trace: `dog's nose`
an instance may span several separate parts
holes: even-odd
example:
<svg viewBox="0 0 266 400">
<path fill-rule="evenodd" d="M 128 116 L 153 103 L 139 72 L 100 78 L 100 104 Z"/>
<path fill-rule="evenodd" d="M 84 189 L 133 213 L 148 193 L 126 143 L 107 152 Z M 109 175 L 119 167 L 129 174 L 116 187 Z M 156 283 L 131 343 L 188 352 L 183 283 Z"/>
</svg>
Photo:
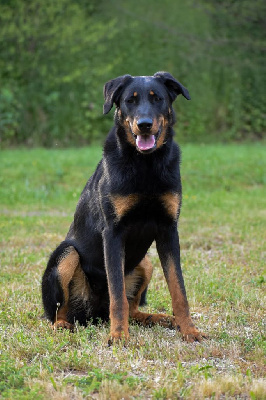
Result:
<svg viewBox="0 0 266 400">
<path fill-rule="evenodd" d="M 142 132 L 149 131 L 152 127 L 153 122 L 151 118 L 142 118 L 137 121 L 137 125 L 140 131 Z"/>
</svg>

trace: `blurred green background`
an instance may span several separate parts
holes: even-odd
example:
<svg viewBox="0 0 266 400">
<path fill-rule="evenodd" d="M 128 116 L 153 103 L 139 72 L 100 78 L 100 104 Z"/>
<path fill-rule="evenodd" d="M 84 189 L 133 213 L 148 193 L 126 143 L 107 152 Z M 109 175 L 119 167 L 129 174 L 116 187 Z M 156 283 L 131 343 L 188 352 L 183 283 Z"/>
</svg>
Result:
<svg viewBox="0 0 266 400">
<path fill-rule="evenodd" d="M 265 96 L 266 2 L 262 0 L 204 0 L 200 1 L 186 0 L 127 0 L 59 0 L 0 0 L 0 146 L 74 146 L 102 142 L 111 124 L 112 115 L 102 116 L 102 87 L 107 80 L 126 73 L 134 75 L 150 75 L 160 70 L 169 71 L 189 89 L 193 101 L 188 102 L 183 98 L 177 99 L 178 122 L 176 129 L 179 141 L 208 143 L 217 141 L 260 140 L 265 132 L 265 119 L 266 101 Z"/>
</svg>

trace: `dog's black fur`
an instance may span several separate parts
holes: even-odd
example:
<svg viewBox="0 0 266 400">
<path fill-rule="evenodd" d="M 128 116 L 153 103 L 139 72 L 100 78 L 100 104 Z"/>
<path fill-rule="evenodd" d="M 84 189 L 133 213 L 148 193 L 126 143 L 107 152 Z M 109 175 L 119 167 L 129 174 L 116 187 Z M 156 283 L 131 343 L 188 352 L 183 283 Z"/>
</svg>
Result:
<svg viewBox="0 0 266 400">
<path fill-rule="evenodd" d="M 72 329 L 76 320 L 85 325 L 88 320 L 106 319 L 110 318 L 111 324 L 110 340 L 128 339 L 128 316 L 145 325 L 156 323 L 166 326 L 178 328 L 187 341 L 201 340 L 203 336 L 195 327 L 190 316 L 180 264 L 179 243 L 177 224 L 181 204 L 180 153 L 178 145 L 173 141 L 174 133 L 172 127 L 175 121 L 172 103 L 179 94 L 190 100 L 188 90 L 167 72 L 158 72 L 154 76 L 136 77 L 125 75 L 107 82 L 104 88 L 104 115 L 110 111 L 115 102 L 116 108 L 114 126 L 109 133 L 104 146 L 103 157 L 94 173 L 85 186 L 76 209 L 74 220 L 65 239 L 51 255 L 42 279 L 42 297 L 46 315 L 53 324 L 54 328 L 61 327 Z M 146 255 L 154 239 L 172 299 L 174 317 L 161 314 L 147 314 L 138 310 L 138 306 L 151 278 L 152 267 Z"/>
</svg>

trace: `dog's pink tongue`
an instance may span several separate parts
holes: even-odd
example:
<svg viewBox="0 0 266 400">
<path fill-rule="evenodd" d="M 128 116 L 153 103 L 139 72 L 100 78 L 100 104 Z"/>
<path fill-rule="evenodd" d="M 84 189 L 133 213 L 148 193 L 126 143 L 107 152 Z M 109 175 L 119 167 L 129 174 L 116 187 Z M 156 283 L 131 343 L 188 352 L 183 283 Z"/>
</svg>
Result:
<svg viewBox="0 0 266 400">
<path fill-rule="evenodd" d="M 155 142 L 155 137 L 154 135 L 150 135 L 146 137 L 141 135 L 137 135 L 136 142 L 137 145 L 140 150 L 148 150 L 152 148 L 154 146 Z"/>
</svg>

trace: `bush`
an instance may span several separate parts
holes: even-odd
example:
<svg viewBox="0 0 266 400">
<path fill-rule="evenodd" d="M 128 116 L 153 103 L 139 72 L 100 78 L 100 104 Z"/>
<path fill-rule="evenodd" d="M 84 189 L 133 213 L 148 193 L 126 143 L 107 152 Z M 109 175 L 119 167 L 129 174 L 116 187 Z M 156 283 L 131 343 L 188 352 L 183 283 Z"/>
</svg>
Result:
<svg viewBox="0 0 266 400">
<path fill-rule="evenodd" d="M 59 2 L 35 0 L 3 0 L 0 4 L 0 130 L 2 146 L 17 145 L 21 144 L 30 146 L 79 145 L 102 141 L 111 123 L 111 115 L 107 118 L 102 116 L 102 87 L 106 81 L 121 74 L 148 75 L 160 70 L 168 70 L 189 89 L 193 101 L 187 103 L 182 97 L 176 104 L 178 115 L 177 133 L 180 141 L 197 141 L 206 142 L 220 140 L 226 141 L 262 137 L 265 130 L 265 67 L 263 61 L 265 49 L 265 26 L 263 20 L 265 4 L 262 0 L 235 2 L 231 0 L 207 0 L 197 3 L 192 1 L 170 0 L 155 5 L 154 1 L 112 0 L 108 2 L 80 0 L 63 0 Z"/>
<path fill-rule="evenodd" d="M 0 30 L 1 44 L 0 75 L 1 97 L 5 98 L 0 110 L 1 114 L 1 129 L 2 141 L 4 145 L 13 144 L 40 145 L 50 146 L 59 143 L 63 144 L 89 142 L 97 137 L 98 133 L 94 133 L 95 123 L 101 114 L 102 106 L 101 94 L 102 90 L 101 76 L 102 72 L 98 65 L 112 35 L 112 23 L 105 23 L 94 16 L 95 8 L 94 2 L 80 1 L 63 0 L 56 2 L 49 0 L 45 2 L 31 0 L 27 1 L 15 0 L 9 2 L 2 2 L 0 6 Z M 5 122 L 8 116 L 13 121 Z"/>
</svg>

